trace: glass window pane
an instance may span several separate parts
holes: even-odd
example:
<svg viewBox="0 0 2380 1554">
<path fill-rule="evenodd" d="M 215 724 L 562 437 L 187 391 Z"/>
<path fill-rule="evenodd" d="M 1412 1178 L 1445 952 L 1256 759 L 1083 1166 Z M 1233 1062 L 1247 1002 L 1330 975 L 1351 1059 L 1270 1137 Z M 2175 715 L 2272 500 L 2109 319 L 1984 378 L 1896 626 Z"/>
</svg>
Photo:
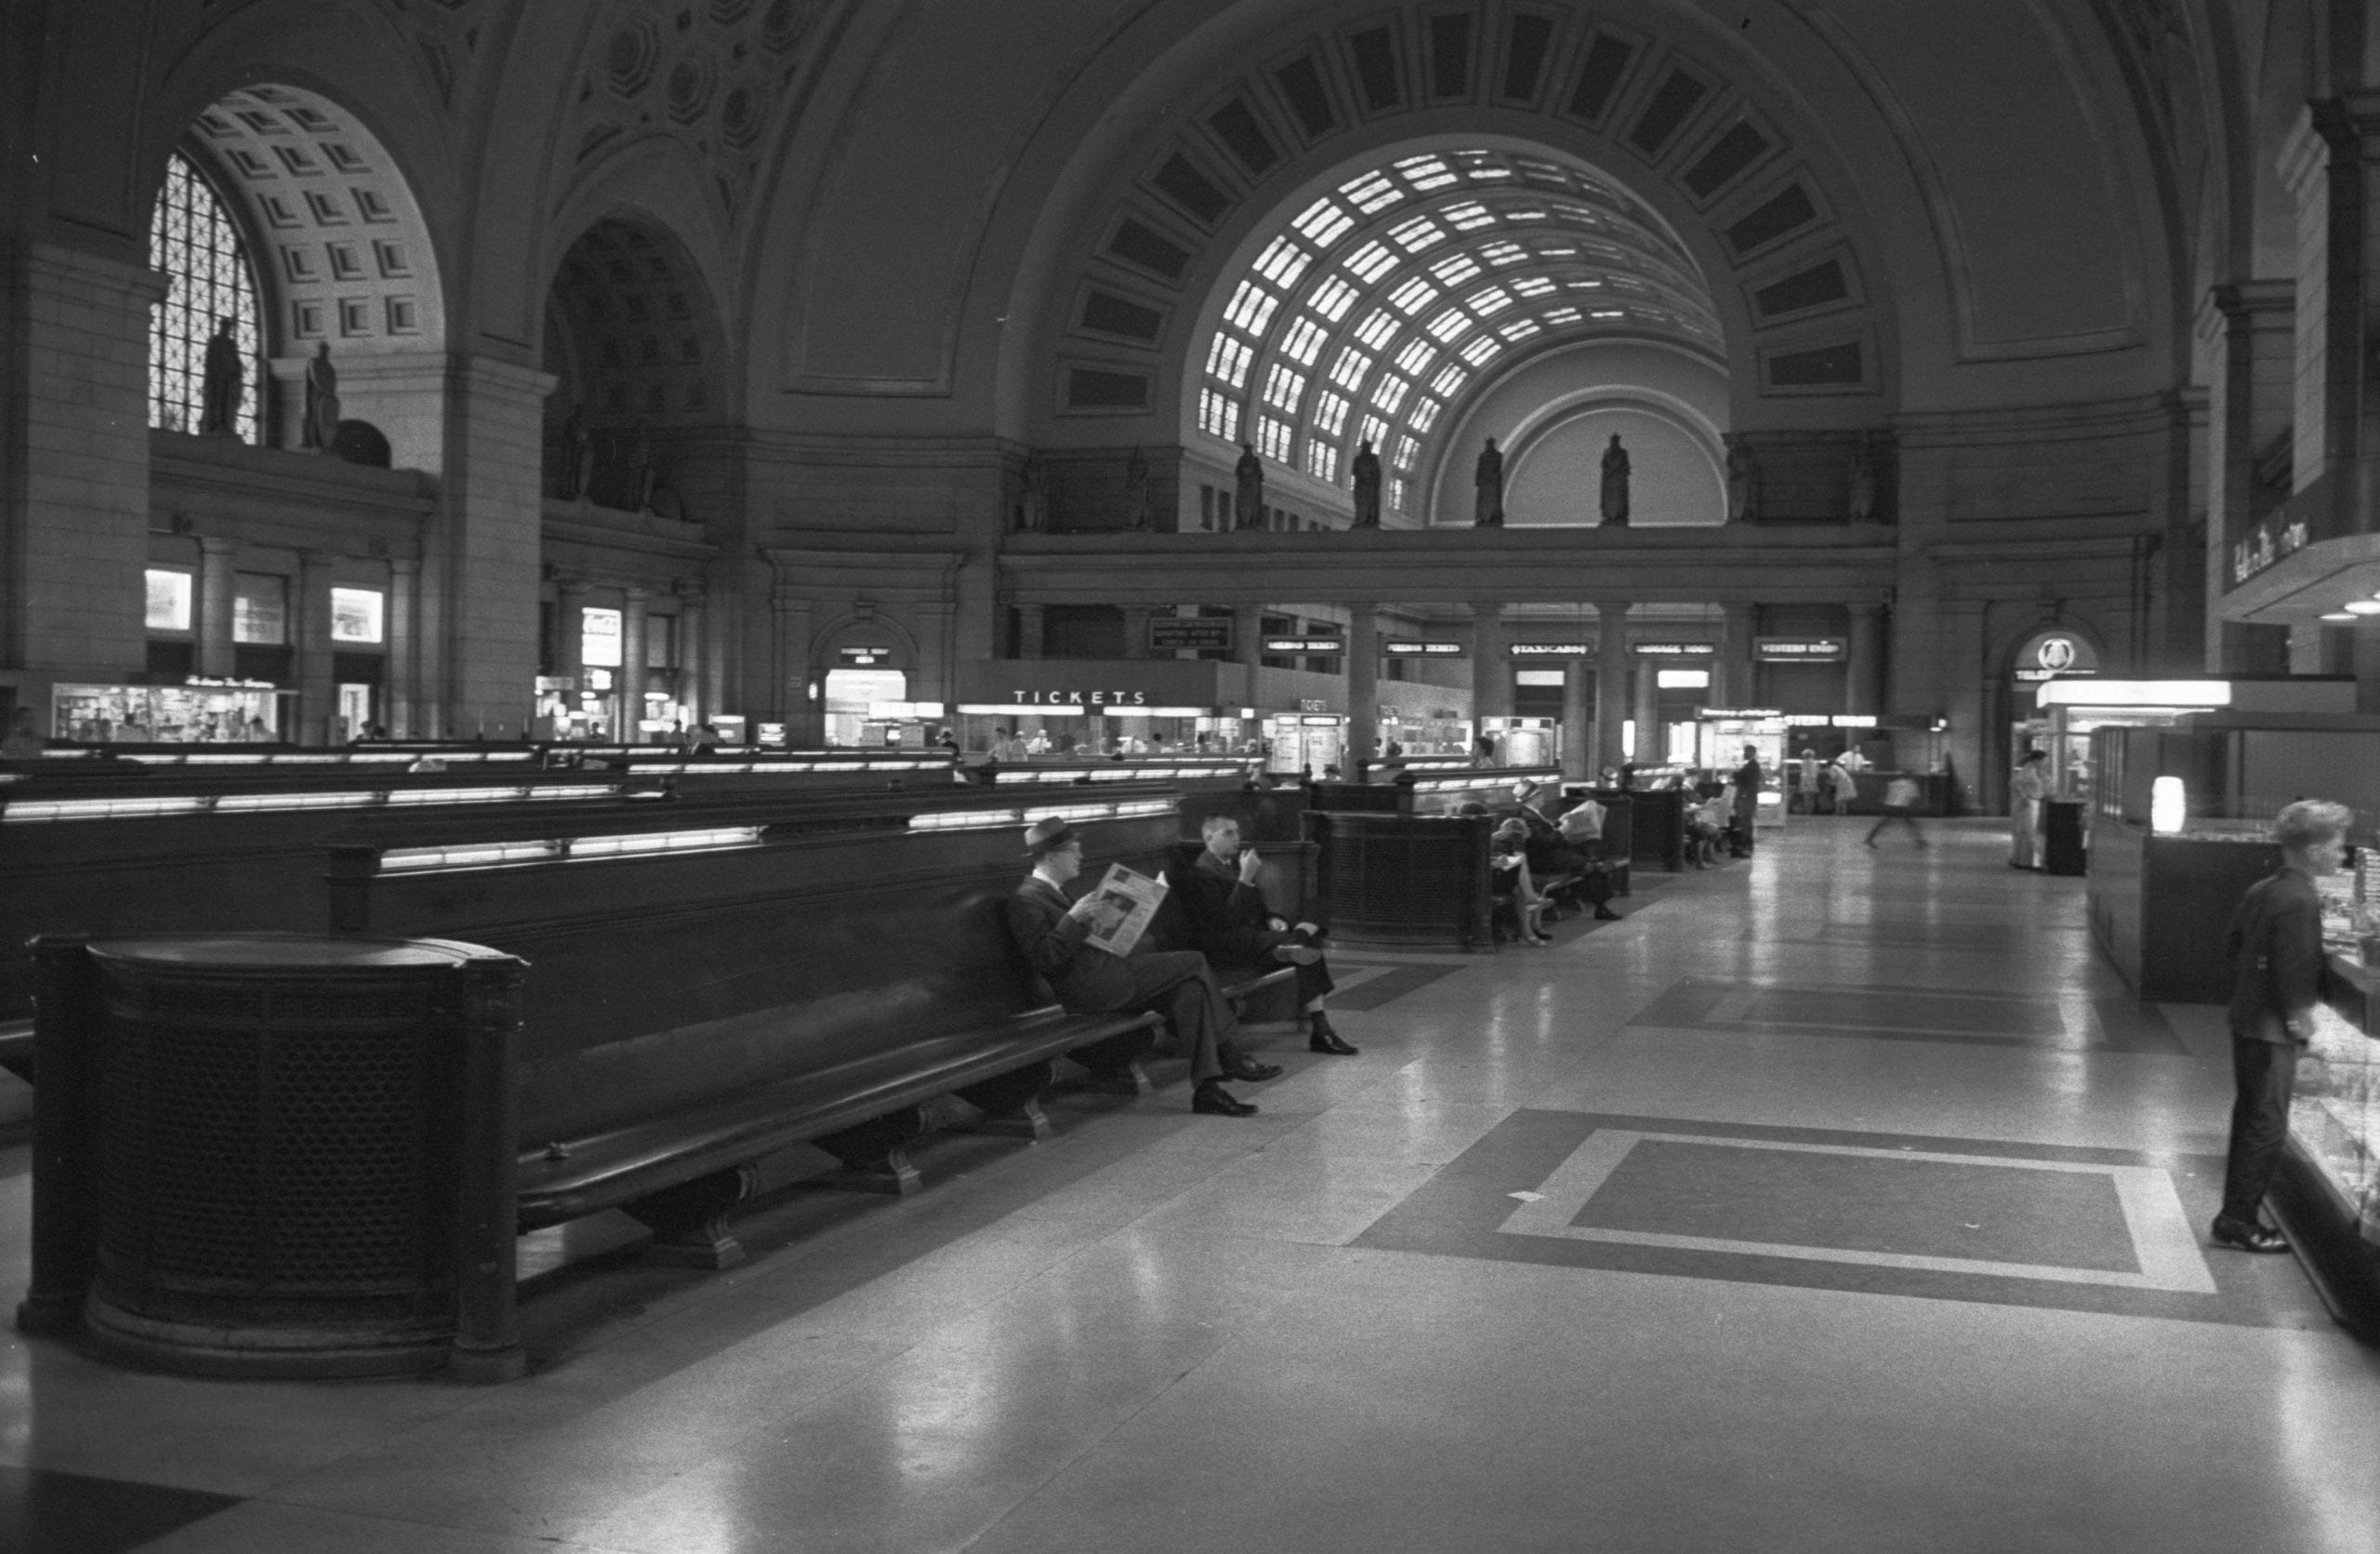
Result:
<svg viewBox="0 0 2380 1554">
<path fill-rule="evenodd" d="M 192 629 L 192 576 L 185 571 L 151 567 L 146 573 L 146 626 L 149 631 L 187 631 Z"/>
<path fill-rule="evenodd" d="M 150 336 L 150 425 L 170 431 L 197 433 L 203 422 L 206 347 L 221 321 L 230 320 L 244 387 L 231 430 L 245 442 L 258 439 L 257 363 L 261 358 L 257 288 L 239 231 L 213 190 L 188 159 L 178 153 L 169 157 L 165 179 L 152 215 L 150 265 L 167 278 L 167 296 L 152 309 Z"/>
<path fill-rule="evenodd" d="M 381 591 L 342 587 L 331 589 L 331 634 L 335 642 L 360 644 L 381 644 L 384 640 L 385 595 Z"/>
<path fill-rule="evenodd" d="M 235 576 L 233 607 L 233 643 L 258 645 L 284 645 L 288 640 L 286 579 L 279 576 L 241 573 Z"/>
<path fill-rule="evenodd" d="M 617 668 L 621 666 L 621 611 L 614 608 L 587 607 L 582 610 L 582 662 L 590 667 Z"/>
</svg>

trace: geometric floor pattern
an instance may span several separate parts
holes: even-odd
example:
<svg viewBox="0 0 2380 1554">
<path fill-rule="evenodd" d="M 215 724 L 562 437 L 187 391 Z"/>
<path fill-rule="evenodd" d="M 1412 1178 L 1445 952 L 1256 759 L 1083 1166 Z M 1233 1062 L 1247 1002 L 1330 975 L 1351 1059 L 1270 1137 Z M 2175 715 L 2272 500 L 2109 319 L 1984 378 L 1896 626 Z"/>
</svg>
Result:
<svg viewBox="0 0 2380 1554">
<path fill-rule="evenodd" d="M 1990 822 L 1928 823 L 1929 848 L 1860 846 L 1865 822 L 1795 817 L 1746 861 L 1639 883 L 1619 923 L 1562 922 L 1550 945 L 1469 955 L 1350 947 L 1332 955 L 1334 1022 L 1361 1056 L 1316 1056 L 1279 1021 L 1243 1033 L 1281 1077 L 1238 1089 L 1262 1110 L 1243 1120 L 1192 1115 L 1183 1064 L 1159 1065 L 1154 1096 L 1055 1095 L 1045 1142 L 934 1135 L 913 1149 L 927 1187 L 898 1201 L 833 1190 L 805 1151 L 767 1162 L 768 1191 L 737 1223 L 749 1260 L 721 1274 L 645 1264 L 633 1221 L 610 1214 L 529 1238 L 528 1376 L 510 1385 L 232 1383 L 141 1374 L 47 1339 L 0 1345 L 0 1547 L 171 1554 L 839 1554 L 1440 1553 L 1906 1554 L 1907 1550 L 2373 1554 L 2380 1518 L 2380 1359 L 2333 1324 L 2297 1262 L 2208 1247 L 2231 1077 L 2221 1009 L 2136 1003 L 2089 943 L 2082 883 L 2008 870 L 2004 830 Z M 0 1146 L 0 1292 L 24 1285 L 28 1149 Z"/>
</svg>

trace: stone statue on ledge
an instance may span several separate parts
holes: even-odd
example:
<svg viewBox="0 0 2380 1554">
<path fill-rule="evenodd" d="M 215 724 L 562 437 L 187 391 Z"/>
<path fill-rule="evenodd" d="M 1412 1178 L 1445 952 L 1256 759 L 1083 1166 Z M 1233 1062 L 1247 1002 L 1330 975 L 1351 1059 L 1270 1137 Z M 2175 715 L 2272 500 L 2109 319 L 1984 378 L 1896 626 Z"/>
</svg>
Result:
<svg viewBox="0 0 2380 1554">
<path fill-rule="evenodd" d="M 1372 528 L 1381 526 L 1381 510 L 1382 475 L 1381 462 L 1369 439 L 1364 439 L 1351 462 L 1351 471 L 1355 510 L 1352 527 Z"/>
<path fill-rule="evenodd" d="M 1049 518 L 1049 476 L 1047 463 L 1037 453 L 1028 456 L 1021 471 L 1018 518 L 1019 533 L 1041 532 L 1047 528 Z"/>
<path fill-rule="evenodd" d="M 1234 527 L 1240 530 L 1263 527 L 1263 466 L 1251 443 L 1242 443 L 1243 452 L 1236 466 L 1235 509 Z"/>
<path fill-rule="evenodd" d="M 1150 464 L 1143 449 L 1135 447 L 1127 462 L 1125 479 L 1125 527 L 1135 530 L 1147 530 L 1152 526 L 1151 479 Z"/>
<path fill-rule="evenodd" d="M 644 512 L 653 510 L 657 470 L 654 450 L 649 426 L 640 420 L 635 429 L 629 451 L 629 484 L 632 499 L 629 505 L 634 511 Z"/>
<path fill-rule="evenodd" d="M 1876 451 L 1872 432 L 1862 432 L 1851 453 L 1846 506 L 1848 520 L 1855 524 L 1873 523 L 1879 486 Z"/>
<path fill-rule="evenodd" d="M 594 459 L 593 441 L 586 421 L 583 405 L 574 406 L 562 428 L 563 458 L 556 495 L 564 501 L 586 498 L 591 481 Z"/>
<path fill-rule="evenodd" d="M 1757 521 L 1760 501 L 1762 473 L 1756 454 L 1741 434 L 1731 434 L 1727 440 L 1726 471 L 1727 523 L 1744 523 Z"/>
<path fill-rule="evenodd" d="M 237 418 L 245 392 L 245 377 L 240 350 L 233 333 L 234 320 L 229 316 L 218 316 L 217 329 L 205 350 L 202 412 L 198 432 L 207 435 L 237 435 Z"/>
<path fill-rule="evenodd" d="M 1601 461 L 1600 509 L 1602 523 L 1624 527 L 1630 524 L 1630 491 L 1631 459 L 1619 433 L 1614 433 Z"/>
<path fill-rule="evenodd" d="M 328 341 L 318 341 L 316 353 L 307 364 L 304 384 L 305 393 L 301 445 L 328 454 L 334 452 L 337 430 L 340 416 L 337 371 L 330 358 Z"/>
<path fill-rule="evenodd" d="M 1503 506 L 1503 458 L 1493 438 L 1488 438 L 1474 466 L 1474 526 L 1503 526 L 1505 515 Z"/>
</svg>

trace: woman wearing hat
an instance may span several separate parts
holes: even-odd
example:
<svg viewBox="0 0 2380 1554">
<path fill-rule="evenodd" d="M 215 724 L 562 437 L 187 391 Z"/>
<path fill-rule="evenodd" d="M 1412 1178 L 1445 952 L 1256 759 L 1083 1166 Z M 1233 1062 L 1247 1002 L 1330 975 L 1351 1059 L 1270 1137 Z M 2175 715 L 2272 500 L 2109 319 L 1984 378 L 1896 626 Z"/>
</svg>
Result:
<svg viewBox="0 0 2380 1554">
<path fill-rule="evenodd" d="M 1095 897 L 1070 903 L 1063 889 L 1081 872 L 1081 839 L 1064 819 L 1051 817 L 1036 822 L 1026 835 L 1026 852 L 1034 869 L 1006 903 L 1008 926 L 1032 969 L 1049 982 L 1066 1009 L 1077 1013 L 1149 1010 L 1163 1014 L 1192 1062 L 1195 1113 L 1237 1117 L 1254 1114 L 1258 1107 L 1232 1096 L 1222 1085 L 1224 1078 L 1253 1082 L 1275 1078 L 1283 1070 L 1240 1055 L 1233 1046 L 1234 1016 L 1203 955 L 1196 951 L 1156 951 L 1145 936 L 1129 957 L 1117 956 L 1088 945 Z"/>
</svg>

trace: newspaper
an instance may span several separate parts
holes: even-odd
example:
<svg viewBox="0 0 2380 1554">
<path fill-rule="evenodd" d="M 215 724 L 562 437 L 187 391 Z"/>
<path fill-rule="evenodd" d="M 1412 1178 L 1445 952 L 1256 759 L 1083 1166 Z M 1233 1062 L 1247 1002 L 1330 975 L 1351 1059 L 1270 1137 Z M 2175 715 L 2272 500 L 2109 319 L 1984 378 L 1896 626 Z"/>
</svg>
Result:
<svg viewBox="0 0 2380 1554">
<path fill-rule="evenodd" d="M 1094 903 L 1088 919 L 1091 930 L 1086 941 L 1091 947 L 1120 957 L 1129 955 L 1139 942 L 1170 889 L 1166 881 L 1142 874 L 1119 863 L 1113 866 L 1086 899 Z"/>
</svg>

